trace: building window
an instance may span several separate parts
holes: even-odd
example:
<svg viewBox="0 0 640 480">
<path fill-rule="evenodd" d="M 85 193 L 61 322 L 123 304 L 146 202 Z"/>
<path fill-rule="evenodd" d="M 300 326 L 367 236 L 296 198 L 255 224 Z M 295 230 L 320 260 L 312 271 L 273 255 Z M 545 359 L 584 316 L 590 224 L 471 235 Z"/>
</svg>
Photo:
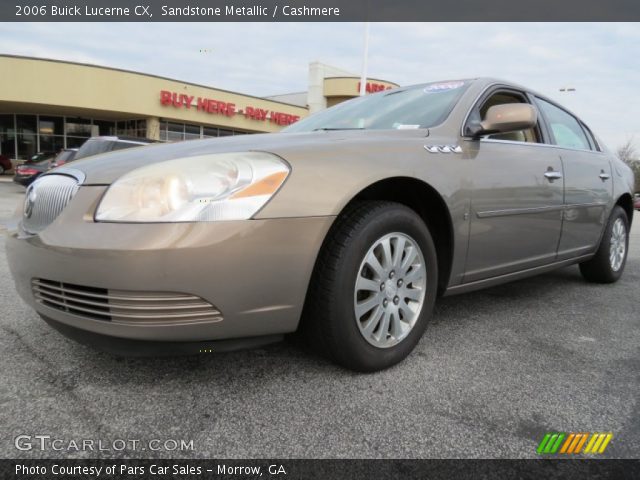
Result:
<svg viewBox="0 0 640 480">
<path fill-rule="evenodd" d="M 172 142 L 178 141 L 182 141 L 184 138 L 184 124 L 172 122 L 163 122 L 164 130 L 164 136 L 161 136 L 161 140 Z"/>
<path fill-rule="evenodd" d="M 93 120 L 93 125 L 97 127 L 97 131 L 99 136 L 112 136 L 116 134 L 116 122 L 112 121 Z"/>
<path fill-rule="evenodd" d="M 203 136 L 204 138 L 211 137 L 217 137 L 218 135 L 218 130 L 217 128 L 209 127 L 203 127 Z"/>
<path fill-rule="evenodd" d="M 41 136 L 43 135 L 52 136 L 52 135 L 59 136 L 64 136 L 64 117 L 39 116 L 38 121 L 38 131 Z"/>
<path fill-rule="evenodd" d="M 39 144 L 38 151 L 56 152 L 64 148 L 64 117 L 38 116 L 38 126 Z"/>
<path fill-rule="evenodd" d="M 38 152 L 37 139 L 37 119 L 36 115 L 16 115 L 17 158 L 19 159 L 26 160 L 30 158 Z"/>
<path fill-rule="evenodd" d="M 78 117 L 74 118 L 67 117 L 65 123 L 65 132 L 67 136 L 82 137 L 87 138 L 92 136 L 92 130 L 91 119 L 81 118 Z"/>
<path fill-rule="evenodd" d="M 205 138 L 246 134 L 250 132 L 206 126 L 202 126 L 193 124 L 186 124 L 160 119 L 160 140 L 172 142 L 186 140 Z"/>
<path fill-rule="evenodd" d="M 13 159 L 26 160 L 38 152 L 57 152 L 64 148 L 79 148 L 90 136 L 115 134 L 116 121 L 95 120 L 91 119 L 46 115 L 28 115 L 0 114 L 0 153 Z"/>
<path fill-rule="evenodd" d="M 76 117 L 66 117 L 65 122 L 66 144 L 67 148 L 79 148 L 89 137 L 97 135 L 97 127 L 93 127 L 91 119 Z"/>
<path fill-rule="evenodd" d="M 201 128 L 199 125 L 195 125 L 185 124 L 185 140 L 198 139 L 202 138 L 201 137 Z"/>
<path fill-rule="evenodd" d="M 0 154 L 1 154 L 10 158 L 16 158 L 15 152 L 16 144 L 14 118 L 14 114 L 0 114 Z"/>
<path fill-rule="evenodd" d="M 133 137 L 146 138 L 146 120 L 142 119 L 138 119 L 136 120 L 118 121 L 116 127 L 117 135 L 129 136 Z"/>
</svg>

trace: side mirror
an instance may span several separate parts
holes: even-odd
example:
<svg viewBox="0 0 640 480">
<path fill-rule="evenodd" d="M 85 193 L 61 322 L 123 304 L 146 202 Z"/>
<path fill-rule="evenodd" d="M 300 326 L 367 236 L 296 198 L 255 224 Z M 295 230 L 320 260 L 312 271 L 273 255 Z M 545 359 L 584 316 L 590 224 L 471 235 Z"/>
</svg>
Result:
<svg viewBox="0 0 640 480">
<path fill-rule="evenodd" d="M 520 103 L 507 104 L 495 105 L 489 108 L 484 119 L 480 124 L 480 129 L 473 135 L 477 137 L 490 134 L 501 133 L 505 133 L 528 129 L 534 127 L 537 122 L 537 112 L 534 107 L 528 104 Z"/>
</svg>

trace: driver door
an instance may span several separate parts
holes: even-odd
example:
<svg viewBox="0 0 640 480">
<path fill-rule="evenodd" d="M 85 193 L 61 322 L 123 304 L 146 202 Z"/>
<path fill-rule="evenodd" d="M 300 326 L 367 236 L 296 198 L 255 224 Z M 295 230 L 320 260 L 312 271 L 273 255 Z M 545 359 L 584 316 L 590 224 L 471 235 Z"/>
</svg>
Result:
<svg viewBox="0 0 640 480">
<path fill-rule="evenodd" d="M 527 130 L 489 136 L 476 140 L 471 140 L 472 178 L 469 241 L 464 283 L 472 282 L 540 266 L 551 263 L 555 260 L 561 233 L 564 183 L 562 162 L 555 149 L 543 144 L 543 126 L 539 121 L 537 127 Z M 531 103 L 525 93 L 509 89 L 493 91 L 480 101 L 469 117 L 470 122 L 481 120 L 490 106 L 507 103 Z"/>
</svg>

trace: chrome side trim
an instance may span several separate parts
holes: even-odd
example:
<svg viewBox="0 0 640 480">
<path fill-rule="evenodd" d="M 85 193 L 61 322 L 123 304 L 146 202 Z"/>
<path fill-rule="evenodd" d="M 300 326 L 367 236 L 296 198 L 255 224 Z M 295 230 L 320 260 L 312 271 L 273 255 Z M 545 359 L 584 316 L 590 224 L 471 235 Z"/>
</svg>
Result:
<svg viewBox="0 0 640 480">
<path fill-rule="evenodd" d="M 517 215 L 536 213 L 540 213 L 557 211 L 561 211 L 578 208 L 599 207 L 604 207 L 608 204 L 605 202 L 591 202 L 593 203 L 559 205 L 555 206 L 547 206 L 526 208 L 510 209 L 476 212 L 476 216 L 479 218 L 488 218 L 504 216 Z"/>
<path fill-rule="evenodd" d="M 565 210 L 575 208 L 585 208 L 590 207 L 607 206 L 607 202 L 591 202 L 591 203 L 569 204 L 564 205 Z"/>
<path fill-rule="evenodd" d="M 563 205 L 559 205 L 557 206 L 548 206 L 525 208 L 511 209 L 488 211 L 476 212 L 476 216 L 479 218 L 489 218 L 505 216 L 518 215 L 549 212 L 565 210 Z"/>
<path fill-rule="evenodd" d="M 552 148 L 562 150 L 566 150 L 578 152 L 588 153 L 601 155 L 605 155 L 605 153 L 601 151 L 579 149 L 573 148 L 564 147 L 557 145 L 544 143 L 524 142 L 509 140 L 494 139 L 482 137 L 478 141 L 485 143 L 498 143 L 515 145 L 535 147 L 539 147 Z M 464 140 L 471 141 L 475 141 L 466 136 Z"/>
</svg>

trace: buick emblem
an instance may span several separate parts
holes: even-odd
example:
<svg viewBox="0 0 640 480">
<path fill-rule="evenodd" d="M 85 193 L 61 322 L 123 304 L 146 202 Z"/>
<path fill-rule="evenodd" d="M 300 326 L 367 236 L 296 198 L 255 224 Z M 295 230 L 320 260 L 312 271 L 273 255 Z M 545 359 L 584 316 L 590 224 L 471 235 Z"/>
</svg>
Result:
<svg viewBox="0 0 640 480">
<path fill-rule="evenodd" d="M 32 215 L 37 194 L 36 196 L 35 188 L 31 187 L 28 191 L 26 196 L 24 208 L 24 217 L 29 219 Z"/>
</svg>

